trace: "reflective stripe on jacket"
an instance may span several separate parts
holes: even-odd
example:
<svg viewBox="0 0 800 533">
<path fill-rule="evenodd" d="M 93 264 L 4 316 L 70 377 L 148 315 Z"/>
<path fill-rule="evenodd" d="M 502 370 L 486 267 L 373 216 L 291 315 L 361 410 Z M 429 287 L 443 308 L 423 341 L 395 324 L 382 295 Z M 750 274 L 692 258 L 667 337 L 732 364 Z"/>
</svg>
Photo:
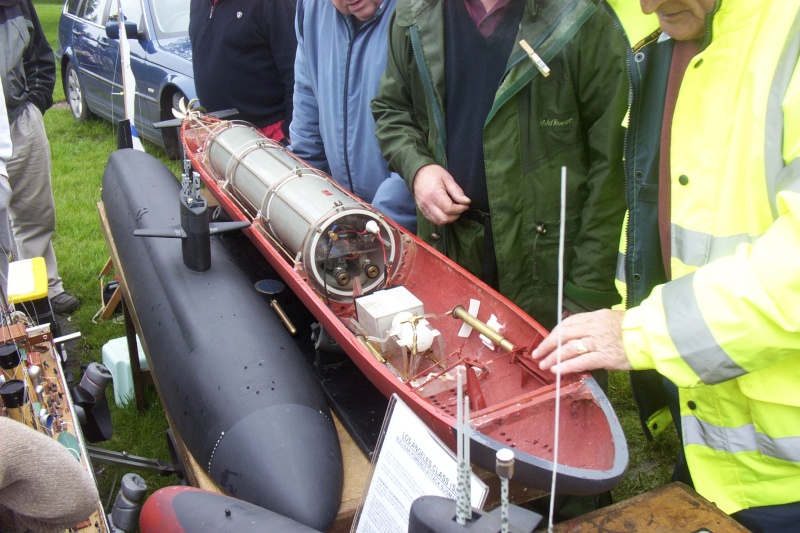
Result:
<svg viewBox="0 0 800 533">
<path fill-rule="evenodd" d="M 718 0 L 702 51 L 690 62 L 682 83 L 673 121 L 671 155 L 671 281 L 657 287 L 640 305 L 627 311 L 622 325 L 625 351 L 635 369 L 655 369 L 679 386 L 682 429 L 687 461 L 698 491 L 729 514 L 750 507 L 788 503 L 800 500 L 800 67 L 800 0 L 755 3 L 749 0 Z"/>
</svg>

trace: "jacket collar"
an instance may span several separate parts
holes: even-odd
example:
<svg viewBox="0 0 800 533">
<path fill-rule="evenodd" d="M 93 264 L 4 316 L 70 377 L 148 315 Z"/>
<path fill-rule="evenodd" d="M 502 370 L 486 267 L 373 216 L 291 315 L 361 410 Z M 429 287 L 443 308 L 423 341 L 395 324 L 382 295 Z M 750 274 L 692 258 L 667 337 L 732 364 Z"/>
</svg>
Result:
<svg viewBox="0 0 800 533">
<path fill-rule="evenodd" d="M 525 59 L 526 55 L 518 43 L 523 38 L 535 49 L 537 53 L 546 63 L 556 55 L 577 33 L 581 27 L 597 9 L 594 0 L 525 0 L 526 4 L 515 43 L 507 65 L 507 69 L 513 67 L 512 76 L 507 77 L 503 85 L 505 97 L 509 98 L 539 73 L 535 66 Z M 435 93 L 439 96 L 441 106 L 445 92 L 443 51 L 444 47 L 444 34 L 441 30 L 443 6 L 444 1 L 463 1 L 461 0 L 402 0 L 395 10 L 395 23 L 402 27 L 418 26 L 422 49 L 430 53 L 425 59 Z M 501 100 L 496 101 L 496 108 L 503 104 Z"/>
<path fill-rule="evenodd" d="M 581 27 L 598 8 L 592 0 L 527 0 L 528 5 L 523 14 L 517 41 L 524 38 L 533 48 L 542 47 L 551 48 L 555 46 L 557 52 L 573 37 Z M 548 54 L 551 58 L 556 52 Z M 542 48 L 541 56 L 546 51 Z"/>
<path fill-rule="evenodd" d="M 407 27 L 413 25 L 421 14 L 430 8 L 434 4 L 439 2 L 441 0 L 408 0 L 402 4 L 404 4 L 401 9 L 397 9 L 396 14 L 396 23 L 403 27 Z"/>
<path fill-rule="evenodd" d="M 716 0 L 713 9 L 706 15 L 705 20 L 705 32 L 704 37 L 701 43 L 701 50 L 704 50 L 710 43 L 713 38 L 713 21 L 714 17 L 719 11 L 721 7 L 722 0 Z"/>
<path fill-rule="evenodd" d="M 416 23 L 423 14 L 434 5 L 443 0 L 409 0 L 405 2 L 404 9 L 398 10 L 396 17 L 396 23 L 401 26 L 410 26 Z M 533 14 L 534 18 L 538 10 L 540 4 L 547 3 L 561 3 L 560 1 L 546 0 L 525 0 L 527 4 L 525 12 Z"/>
<path fill-rule="evenodd" d="M 383 0 L 383 1 L 371 18 L 361 23 L 361 27 L 371 24 L 375 21 L 380 20 L 383 16 L 390 8 L 390 6 L 393 6 L 396 0 Z M 346 17 L 350 23 L 357 25 L 355 18 L 353 15 L 349 15 Z"/>
<path fill-rule="evenodd" d="M 579 27 L 596 8 L 592 0 L 526 0 L 526 5 L 520 27 L 520 37 L 536 41 L 540 41 L 536 34 L 560 33 L 563 27 L 564 19 L 580 19 Z M 421 21 L 429 18 L 428 11 L 437 5 L 449 0 L 407 0 L 397 9 L 395 23 L 402 27 L 406 27 L 417 24 Z M 534 24 L 540 21 L 544 24 Z M 529 44 L 534 44 L 530 40 Z"/>
</svg>

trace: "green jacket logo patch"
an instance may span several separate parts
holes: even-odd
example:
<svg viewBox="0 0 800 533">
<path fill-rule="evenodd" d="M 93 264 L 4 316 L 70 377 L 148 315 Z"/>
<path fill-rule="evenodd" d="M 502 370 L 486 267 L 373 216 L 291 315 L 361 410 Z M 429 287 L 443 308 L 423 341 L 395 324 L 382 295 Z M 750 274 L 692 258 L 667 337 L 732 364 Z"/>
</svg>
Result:
<svg viewBox="0 0 800 533">
<path fill-rule="evenodd" d="M 539 125 L 541 127 L 546 127 L 565 126 L 570 124 L 575 120 L 572 117 L 564 120 L 554 119 L 549 119 L 545 118 L 540 120 Z"/>
</svg>

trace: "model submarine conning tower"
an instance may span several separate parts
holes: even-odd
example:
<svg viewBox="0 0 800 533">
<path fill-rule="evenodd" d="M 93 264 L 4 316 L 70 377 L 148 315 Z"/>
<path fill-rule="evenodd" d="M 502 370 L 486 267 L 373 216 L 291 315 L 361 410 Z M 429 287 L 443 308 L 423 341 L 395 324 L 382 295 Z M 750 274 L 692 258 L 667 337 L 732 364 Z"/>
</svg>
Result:
<svg viewBox="0 0 800 533">
<path fill-rule="evenodd" d="M 280 144 L 265 138 L 248 124 L 237 122 L 220 122 L 209 134 L 203 150 L 216 179 L 221 185 L 295 263 L 303 263 L 317 289 L 332 300 L 349 301 L 355 294 L 366 293 L 385 285 L 397 253 L 398 244 L 395 235 L 381 215 L 367 204 L 356 201 L 330 179 L 292 155 Z"/>
<path fill-rule="evenodd" d="M 182 242 L 182 254 L 184 265 L 191 270 L 197 272 L 205 272 L 211 268 L 211 253 L 210 236 L 217 234 L 243 229 L 249 226 L 250 222 L 220 222 L 210 223 L 207 211 L 207 203 L 200 193 L 200 179 L 198 174 L 192 170 L 188 160 L 184 160 L 184 171 L 182 175 L 182 189 L 180 195 L 180 225 L 161 228 L 147 229 L 138 229 L 133 232 L 134 236 L 169 238 L 180 238 Z"/>
</svg>

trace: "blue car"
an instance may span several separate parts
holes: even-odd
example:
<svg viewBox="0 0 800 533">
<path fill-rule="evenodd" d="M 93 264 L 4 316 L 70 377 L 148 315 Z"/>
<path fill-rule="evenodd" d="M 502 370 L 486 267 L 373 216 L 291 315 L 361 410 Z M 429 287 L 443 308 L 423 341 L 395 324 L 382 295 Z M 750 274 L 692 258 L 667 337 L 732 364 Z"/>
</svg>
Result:
<svg viewBox="0 0 800 533">
<path fill-rule="evenodd" d="M 131 66 L 136 82 L 135 111 L 134 121 L 139 135 L 163 147 L 169 157 L 174 159 L 180 157 L 180 145 L 177 128 L 155 129 L 152 124 L 173 118 L 172 109 L 177 109 L 181 98 L 191 99 L 196 97 L 191 60 L 191 48 L 188 35 L 189 17 L 189 0 L 121 0 L 131 54 Z M 91 115 L 96 115 L 115 123 L 124 117 L 119 45 L 119 12 L 117 0 L 66 0 L 59 23 L 59 47 L 57 55 L 61 68 L 64 91 L 73 116 L 78 121 L 86 120 Z"/>
</svg>

